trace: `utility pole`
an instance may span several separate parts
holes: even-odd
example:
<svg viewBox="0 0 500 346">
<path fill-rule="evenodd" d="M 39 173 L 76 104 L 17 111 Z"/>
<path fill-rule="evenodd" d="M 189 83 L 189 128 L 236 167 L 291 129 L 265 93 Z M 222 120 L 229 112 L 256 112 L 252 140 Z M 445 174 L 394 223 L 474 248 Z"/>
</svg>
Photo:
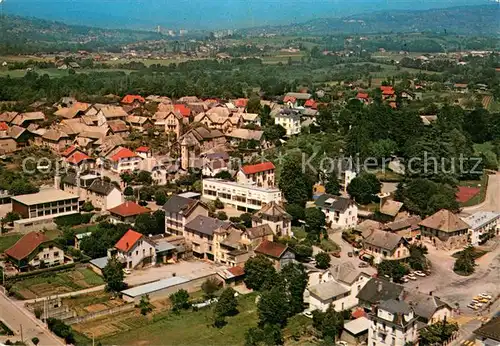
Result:
<svg viewBox="0 0 500 346">
<path fill-rule="evenodd" d="M 20 328 L 21 342 L 24 342 L 23 335 L 22 323 L 21 325 L 20 323 Z"/>
</svg>

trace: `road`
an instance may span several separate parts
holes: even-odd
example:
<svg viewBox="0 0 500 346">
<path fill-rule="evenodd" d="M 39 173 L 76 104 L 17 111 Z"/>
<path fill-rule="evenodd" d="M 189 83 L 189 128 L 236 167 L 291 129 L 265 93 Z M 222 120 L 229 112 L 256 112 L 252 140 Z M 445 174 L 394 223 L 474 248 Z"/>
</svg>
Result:
<svg viewBox="0 0 500 346">
<path fill-rule="evenodd" d="M 17 340 L 21 340 L 21 327 L 22 329 L 22 339 L 26 342 L 36 336 L 40 340 L 39 344 L 40 346 L 65 345 L 65 343 L 50 332 L 39 319 L 38 320 L 25 309 L 17 305 L 12 301 L 2 292 L 0 292 L 0 311 L 2 311 L 2 319 L 14 332 L 16 336 L 3 337 L 0 340 L 4 341 L 8 339 L 12 341 Z"/>
<path fill-rule="evenodd" d="M 488 185 L 485 200 L 481 203 L 477 205 L 469 207 L 464 207 L 461 212 L 462 216 L 467 216 L 479 211 L 493 211 L 500 212 L 500 171 L 496 174 L 492 174 L 488 176 Z"/>
</svg>

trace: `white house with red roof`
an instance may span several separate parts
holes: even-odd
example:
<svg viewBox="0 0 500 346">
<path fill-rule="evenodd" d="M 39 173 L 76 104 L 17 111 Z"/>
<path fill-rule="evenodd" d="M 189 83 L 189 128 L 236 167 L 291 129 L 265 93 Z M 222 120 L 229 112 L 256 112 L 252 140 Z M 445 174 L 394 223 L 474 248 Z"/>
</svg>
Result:
<svg viewBox="0 0 500 346">
<path fill-rule="evenodd" d="M 135 154 L 140 157 L 144 159 L 150 158 L 152 156 L 152 152 L 150 148 L 147 146 L 141 146 L 135 149 Z"/>
<path fill-rule="evenodd" d="M 119 146 L 114 149 L 107 154 L 105 158 L 110 164 L 110 169 L 114 172 L 120 174 L 126 171 L 133 171 L 138 170 L 141 162 L 142 158 L 128 148 Z"/>
<path fill-rule="evenodd" d="M 156 261 L 156 251 L 154 242 L 150 240 L 142 234 L 130 229 L 118 240 L 118 241 L 112 249 L 108 249 L 108 258 L 117 257 L 119 261 L 123 263 L 125 268 L 129 269 L 133 269 L 146 266 L 155 265 Z"/>
<path fill-rule="evenodd" d="M 148 214 L 152 211 L 150 209 L 142 206 L 132 201 L 125 201 L 125 202 L 115 207 L 108 210 L 110 214 L 111 218 L 111 222 L 116 223 L 127 223 L 134 224 L 136 217 L 142 214 Z"/>
<path fill-rule="evenodd" d="M 95 167 L 96 160 L 83 152 L 76 149 L 74 152 L 64 159 L 64 160 L 68 167 L 70 167 L 78 171 L 89 171 Z"/>
<path fill-rule="evenodd" d="M 236 179 L 238 183 L 245 184 L 250 184 L 255 185 L 259 187 L 271 188 L 275 187 L 275 165 L 271 162 L 262 162 L 262 163 L 251 165 L 245 165 L 240 168 L 236 175 Z"/>
</svg>

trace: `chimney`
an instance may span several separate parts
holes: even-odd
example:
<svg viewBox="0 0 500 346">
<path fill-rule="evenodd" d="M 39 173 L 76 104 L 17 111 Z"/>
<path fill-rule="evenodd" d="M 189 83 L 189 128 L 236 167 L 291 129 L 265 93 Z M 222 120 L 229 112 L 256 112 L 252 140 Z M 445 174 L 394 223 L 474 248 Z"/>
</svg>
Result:
<svg viewBox="0 0 500 346">
<path fill-rule="evenodd" d="M 433 295 L 433 291 L 430 291 L 429 294 L 431 297 Z"/>
</svg>

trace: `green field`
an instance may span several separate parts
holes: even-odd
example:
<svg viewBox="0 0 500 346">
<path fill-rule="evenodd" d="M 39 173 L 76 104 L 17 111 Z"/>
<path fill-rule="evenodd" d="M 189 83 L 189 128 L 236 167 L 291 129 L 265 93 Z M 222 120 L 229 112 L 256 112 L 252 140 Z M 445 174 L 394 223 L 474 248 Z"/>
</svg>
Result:
<svg viewBox="0 0 500 346">
<path fill-rule="evenodd" d="M 0 236 L 0 252 L 3 252 L 10 247 L 16 243 L 22 236 L 21 234 L 13 234 L 11 235 L 6 235 Z"/>
<path fill-rule="evenodd" d="M 49 272 L 17 281 L 12 285 L 12 289 L 20 298 L 29 299 L 76 291 L 104 284 L 104 282 L 102 278 L 90 269 L 86 268 L 77 268 L 79 269 L 74 269 L 57 272 Z"/>
<path fill-rule="evenodd" d="M 56 68 L 49 68 L 47 69 L 33 69 L 37 74 L 42 75 L 46 74 L 52 78 L 64 77 L 69 75 L 69 70 L 60 70 Z M 0 69 L 0 77 L 10 76 L 12 78 L 21 78 L 25 76 L 27 72 L 26 70 L 14 70 Z M 122 72 L 129 73 L 133 70 L 117 69 L 81 69 L 79 70 L 75 70 L 76 73 L 92 73 L 101 72 L 105 73 L 116 72 Z"/>
<path fill-rule="evenodd" d="M 167 310 L 151 316 L 143 316 L 137 313 L 124 320 L 120 320 L 118 316 L 109 316 L 103 319 L 91 321 L 74 326 L 76 330 L 90 336 L 93 331 L 99 333 L 99 329 L 111 330 L 119 327 L 119 332 L 113 335 L 102 338 L 95 337 L 97 341 L 104 345 L 158 345 L 167 343 L 174 345 L 244 345 L 245 333 L 248 329 L 257 325 L 258 319 L 257 309 L 255 303 L 256 293 L 239 297 L 238 314 L 227 318 L 227 323 L 222 329 L 212 327 L 213 311 L 209 307 L 198 311 L 182 311 L 179 315 Z M 289 319 L 288 325 L 284 331 L 284 337 L 288 338 L 293 335 L 301 335 L 306 328 L 311 325 L 311 320 L 303 316 L 299 315 Z"/>
</svg>

